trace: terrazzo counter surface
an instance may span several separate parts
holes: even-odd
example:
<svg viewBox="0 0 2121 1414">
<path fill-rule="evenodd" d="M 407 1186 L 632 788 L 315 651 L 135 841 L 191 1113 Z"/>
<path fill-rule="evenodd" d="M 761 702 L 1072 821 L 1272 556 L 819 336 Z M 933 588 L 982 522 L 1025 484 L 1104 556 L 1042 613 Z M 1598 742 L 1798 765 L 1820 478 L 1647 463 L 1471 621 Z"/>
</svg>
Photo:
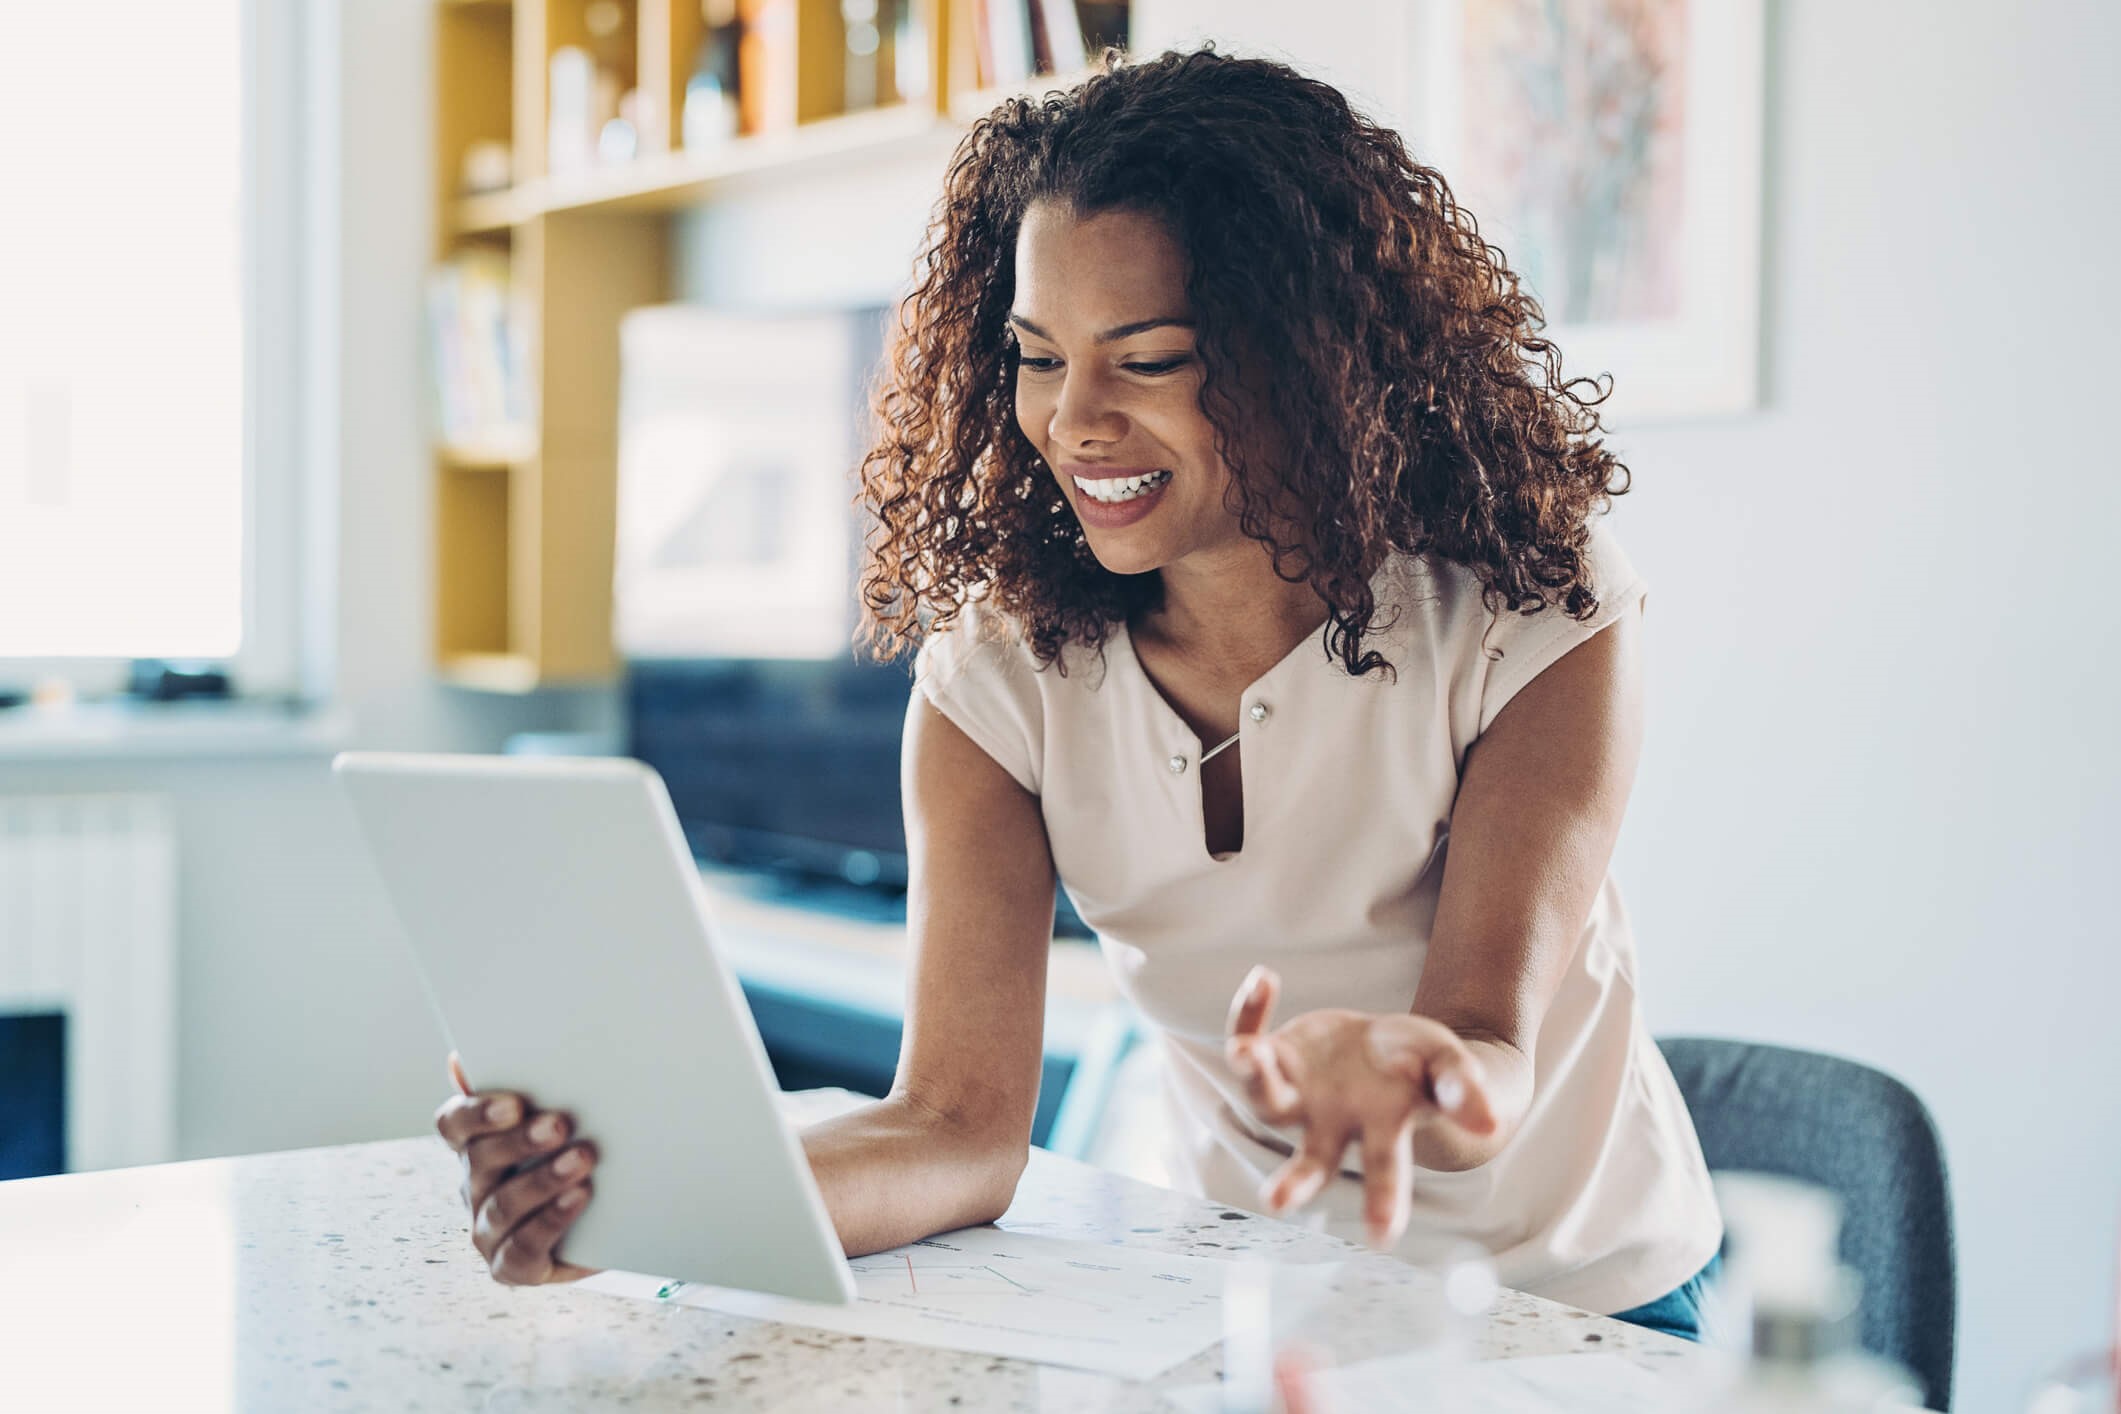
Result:
<svg viewBox="0 0 2121 1414">
<path fill-rule="evenodd" d="M 711 1409 L 742 1411 L 1005 1410 L 1171 1410 L 1158 1390 L 1218 1378 L 1222 1348 L 1213 1345 L 1149 1385 L 1012 1360 L 900 1344 L 559 1287 L 508 1289 L 491 1281 L 469 1244 L 454 1157 L 433 1137 L 0 1183 L 0 1405 L 12 1410 L 410 1410 Z M 1425 1274 L 1299 1226 L 1235 1211 L 1037 1151 L 1003 1226 L 1043 1234 L 1215 1258 L 1260 1256 L 1291 1263 L 1345 1261 L 1329 1298 L 1298 1330 L 1342 1362 L 1398 1352 L 1434 1308 L 1435 1282 Z M 1700 1357 L 1687 1343 L 1507 1291 L 1492 1308 L 1475 1346 L 1482 1357 L 1600 1351 L 1673 1374 Z"/>
</svg>

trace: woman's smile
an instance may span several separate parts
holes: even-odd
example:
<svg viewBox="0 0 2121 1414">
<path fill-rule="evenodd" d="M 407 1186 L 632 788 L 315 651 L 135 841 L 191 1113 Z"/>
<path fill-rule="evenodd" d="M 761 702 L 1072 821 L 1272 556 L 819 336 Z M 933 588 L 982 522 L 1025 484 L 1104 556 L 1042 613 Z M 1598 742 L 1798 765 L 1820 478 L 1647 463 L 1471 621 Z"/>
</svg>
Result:
<svg viewBox="0 0 2121 1414">
<path fill-rule="evenodd" d="M 1088 528 L 1114 529 L 1133 524 L 1149 514 L 1173 479 L 1171 470 L 1163 468 L 1074 463 L 1063 463 L 1058 469 L 1062 480 L 1068 485 L 1079 517 Z"/>
</svg>

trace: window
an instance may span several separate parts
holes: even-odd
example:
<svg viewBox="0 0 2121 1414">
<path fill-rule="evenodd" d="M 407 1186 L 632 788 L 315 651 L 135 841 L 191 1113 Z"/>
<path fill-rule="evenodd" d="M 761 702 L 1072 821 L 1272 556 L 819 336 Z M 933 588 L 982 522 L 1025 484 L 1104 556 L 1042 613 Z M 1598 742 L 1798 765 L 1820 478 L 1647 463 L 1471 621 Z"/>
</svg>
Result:
<svg viewBox="0 0 2121 1414">
<path fill-rule="evenodd" d="M 0 218 L 0 686 L 63 675 L 88 692 L 116 687 L 132 657 L 218 660 L 232 668 L 240 689 L 284 692 L 293 682 L 294 579 L 281 543 L 292 532 L 293 456 L 295 213 L 292 9 L 282 0 L 105 0 L 20 7 L 0 48 L 0 111 L 6 215 Z"/>
</svg>

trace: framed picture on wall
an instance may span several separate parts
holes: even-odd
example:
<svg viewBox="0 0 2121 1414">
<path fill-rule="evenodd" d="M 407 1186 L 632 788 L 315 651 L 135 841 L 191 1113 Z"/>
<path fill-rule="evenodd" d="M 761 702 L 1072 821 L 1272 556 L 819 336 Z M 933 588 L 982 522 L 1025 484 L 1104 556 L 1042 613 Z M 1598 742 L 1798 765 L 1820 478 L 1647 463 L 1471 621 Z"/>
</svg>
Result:
<svg viewBox="0 0 2121 1414">
<path fill-rule="evenodd" d="M 1441 171 L 1457 198 L 1541 303 L 1566 376 L 1612 374 L 1614 390 L 1603 410 L 1608 427 L 1746 411 L 1758 402 L 1764 38 L 1764 0 L 1430 0 L 1417 34 L 1416 156 Z"/>
</svg>

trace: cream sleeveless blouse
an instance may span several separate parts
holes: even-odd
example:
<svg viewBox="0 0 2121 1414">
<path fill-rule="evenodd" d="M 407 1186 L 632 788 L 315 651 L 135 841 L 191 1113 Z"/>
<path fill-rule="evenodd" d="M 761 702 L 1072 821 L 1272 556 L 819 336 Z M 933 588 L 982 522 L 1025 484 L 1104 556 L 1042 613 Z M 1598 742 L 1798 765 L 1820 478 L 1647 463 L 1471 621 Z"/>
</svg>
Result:
<svg viewBox="0 0 2121 1414">
<path fill-rule="evenodd" d="M 1351 677 L 1310 637 L 1247 689 L 1239 710 L 1244 827 L 1242 849 L 1218 859 L 1207 854 L 1198 779 L 1202 744 L 1145 676 L 1123 627 L 1099 653 L 1071 647 L 1062 673 L 1044 669 L 979 605 L 920 649 L 915 688 L 1039 799 L 1062 887 L 1095 932 L 1122 991 L 1159 1032 L 1165 1049 L 1171 1173 L 1214 1201 L 1257 1210 L 1259 1189 L 1300 1137 L 1259 1121 L 1221 1057 L 1227 1009 L 1236 986 L 1255 963 L 1272 965 L 1285 984 L 1276 1022 L 1316 1008 L 1411 1009 L 1437 907 L 1460 768 L 1471 745 L 1526 682 L 1642 600 L 1646 588 L 1602 521 L 1593 525 L 1590 579 L 1601 605 L 1587 623 L 1550 608 L 1529 616 L 1488 610 L 1472 572 L 1445 562 L 1396 555 L 1374 580 L 1383 613 L 1375 642 L 1397 669 L 1396 679 Z M 1700 1149 L 1682 1098 L 1641 1018 L 1632 935 L 1617 887 L 1607 877 L 1536 1042 L 1535 1095 L 1523 1126 L 1500 1156 L 1465 1173 L 1416 1169 L 1410 1223 L 1397 1255 L 1421 1262 L 1466 1239 L 1492 1252 L 1505 1285 L 1606 1314 L 1649 1302 L 1683 1283 L 1717 1251 L 1722 1230 Z M 1363 1240 L 1359 1148 L 1350 1146 L 1341 1172 L 1313 1202 L 1332 1233 Z"/>
</svg>

